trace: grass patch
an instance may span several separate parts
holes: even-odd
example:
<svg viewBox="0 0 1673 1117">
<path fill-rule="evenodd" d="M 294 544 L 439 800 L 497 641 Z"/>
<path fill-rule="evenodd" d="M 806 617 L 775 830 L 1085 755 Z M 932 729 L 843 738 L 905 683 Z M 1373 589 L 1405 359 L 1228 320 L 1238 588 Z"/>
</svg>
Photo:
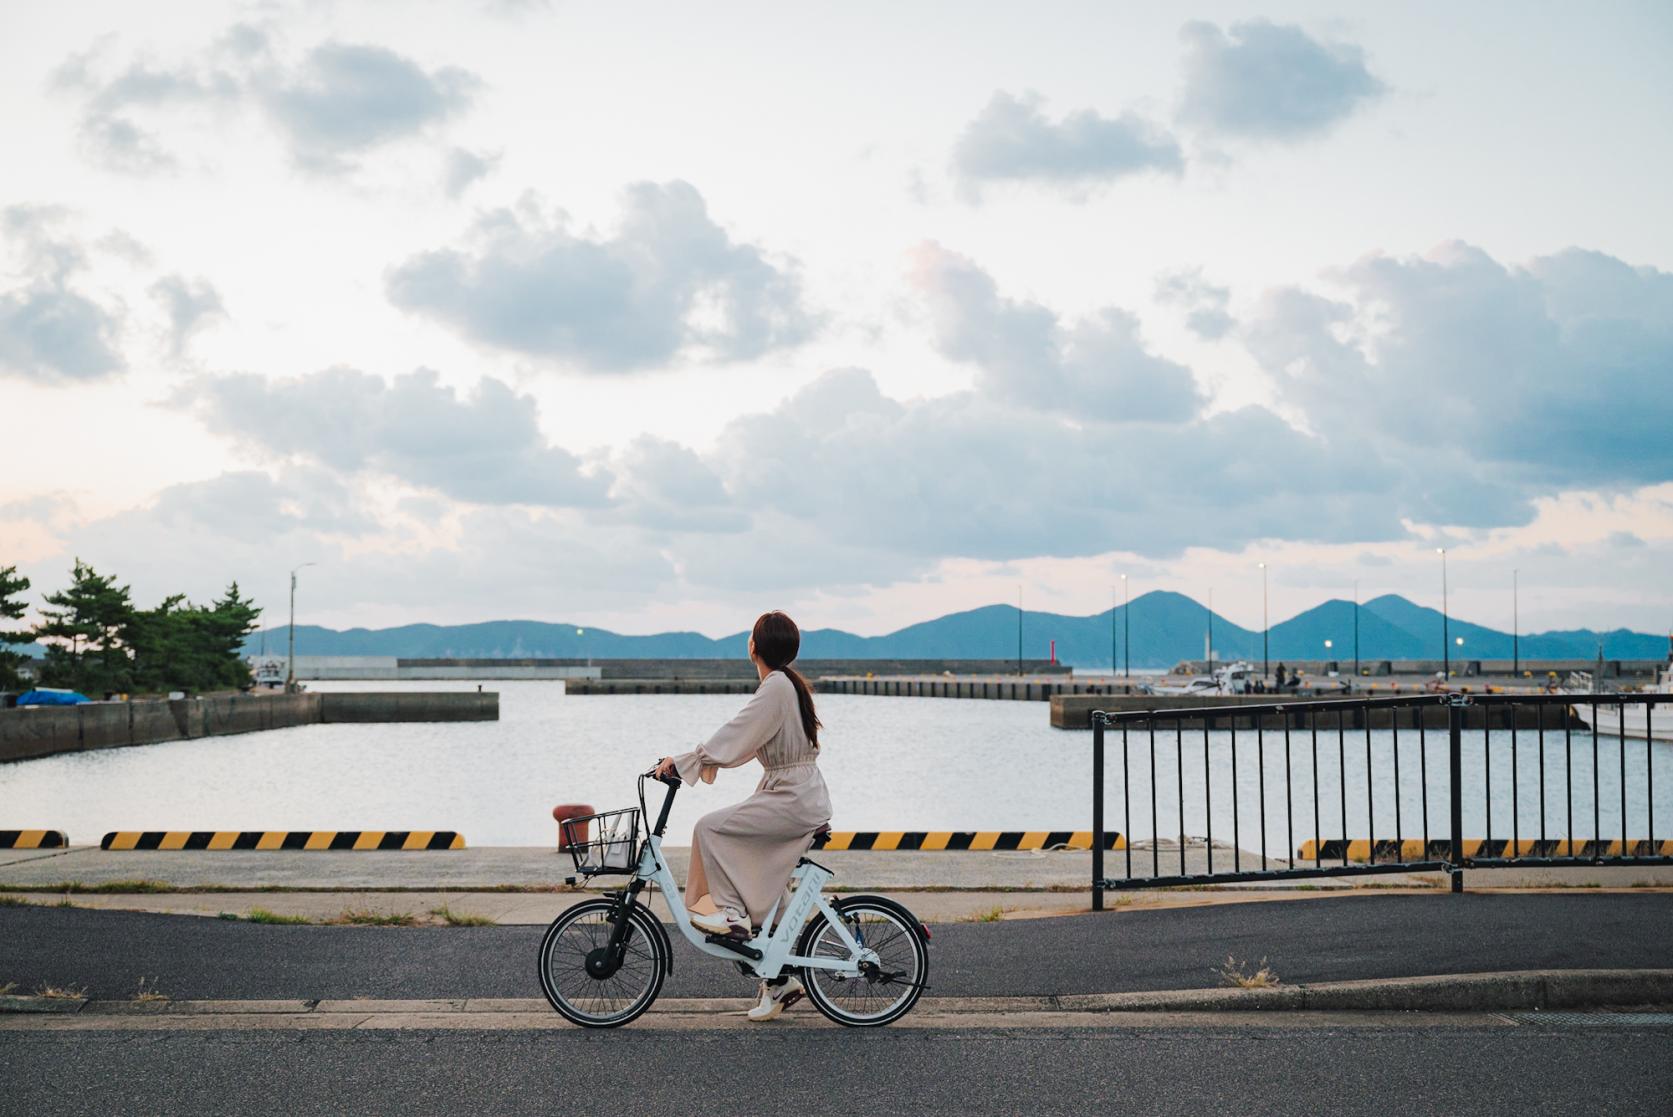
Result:
<svg viewBox="0 0 1673 1117">
<path fill-rule="evenodd" d="M 972 923 L 990 923 L 1000 921 L 1007 912 L 1014 909 L 1007 908 L 1000 906 L 995 906 L 990 909 L 976 912 L 960 917 L 959 922 Z"/>
<path fill-rule="evenodd" d="M 76 905 L 67 896 L 66 898 L 61 899 L 53 906 L 59 908 L 74 908 Z"/>
<path fill-rule="evenodd" d="M 429 914 L 440 919 L 448 926 L 487 926 L 496 925 L 496 921 L 490 917 L 453 911 L 449 905 L 444 904 L 442 907 L 431 909 Z"/>
<path fill-rule="evenodd" d="M 0 985 L 0 996 L 9 995 L 16 987 L 15 982 L 7 982 Z"/>
<path fill-rule="evenodd" d="M 306 925 L 312 921 L 307 917 L 300 915 L 279 914 L 267 909 L 258 907 L 251 909 L 245 919 L 250 922 L 261 924 L 284 925 Z M 223 917 L 228 913 L 222 913 Z"/>
<path fill-rule="evenodd" d="M 407 927 L 414 926 L 418 919 L 410 912 L 381 913 L 366 909 L 344 909 L 339 915 L 328 922 L 338 925 L 373 926 L 392 926 Z"/>
<path fill-rule="evenodd" d="M 13 907 L 30 906 L 30 902 L 19 897 L 6 895 L 8 896 L 0 896 L 0 907 Z"/>
<path fill-rule="evenodd" d="M 168 882 L 145 879 L 125 879 L 90 884 L 77 880 L 66 880 L 49 884 L 16 886 L 16 891 L 46 892 L 71 894 L 126 893 L 165 893 L 179 891 Z"/>
<path fill-rule="evenodd" d="M 149 979 L 152 983 L 148 989 L 148 979 L 143 976 L 139 979 L 138 988 L 129 1000 L 138 1003 L 155 1003 L 169 1000 L 168 996 L 157 990 L 154 984 L 155 979 Z"/>
<path fill-rule="evenodd" d="M 1243 989 L 1276 988 L 1280 983 L 1279 977 L 1268 964 L 1266 958 L 1262 958 L 1257 968 L 1250 972 L 1245 962 L 1236 959 L 1229 954 L 1224 963 L 1214 970 L 1226 985 Z"/>
<path fill-rule="evenodd" d="M 82 999 L 86 997 L 87 991 L 85 987 L 55 986 L 44 983 L 36 988 L 34 995 L 40 997 L 50 999 Z"/>
</svg>

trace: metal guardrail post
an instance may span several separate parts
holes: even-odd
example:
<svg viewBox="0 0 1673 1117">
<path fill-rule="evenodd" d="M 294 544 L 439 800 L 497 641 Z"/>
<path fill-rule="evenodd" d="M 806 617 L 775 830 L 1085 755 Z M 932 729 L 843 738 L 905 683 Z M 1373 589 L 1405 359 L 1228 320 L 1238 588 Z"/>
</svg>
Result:
<svg viewBox="0 0 1673 1117">
<path fill-rule="evenodd" d="M 1460 694 L 1452 694 L 1448 698 L 1450 839 L 1449 866 L 1452 893 L 1463 892 L 1463 874 L 1464 846 L 1462 811 L 1462 736 L 1464 713 L 1469 700 Z"/>
<path fill-rule="evenodd" d="M 1102 911 L 1104 907 L 1104 785 L 1105 735 L 1105 719 L 1103 711 L 1094 711 L 1091 716 L 1093 731 L 1092 897 L 1092 911 Z"/>
</svg>

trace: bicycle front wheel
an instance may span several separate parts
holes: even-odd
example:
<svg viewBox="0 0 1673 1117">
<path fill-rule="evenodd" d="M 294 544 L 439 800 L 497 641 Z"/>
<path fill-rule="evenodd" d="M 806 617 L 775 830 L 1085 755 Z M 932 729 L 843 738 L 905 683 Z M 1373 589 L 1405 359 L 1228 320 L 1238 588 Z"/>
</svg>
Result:
<svg viewBox="0 0 1673 1117">
<path fill-rule="evenodd" d="M 905 907 L 883 897 L 856 896 L 833 902 L 849 935 L 868 953 L 858 976 L 846 976 L 831 970 L 808 967 L 801 973 L 808 998 L 826 1017 L 844 1026 L 871 1027 L 886 1025 L 905 1015 L 917 1001 L 928 978 L 927 939 L 920 923 Z M 797 955 L 812 958 L 850 959 L 850 950 L 821 912 L 805 928 L 798 942 Z"/>
<path fill-rule="evenodd" d="M 637 902 L 624 912 L 629 923 L 619 966 L 603 966 L 613 926 L 623 913 L 620 903 L 603 898 L 579 903 L 559 916 L 546 931 L 539 951 L 539 976 L 542 989 L 554 1009 L 573 1023 L 586 1027 L 617 1027 L 632 1021 L 645 1011 L 659 994 L 667 967 L 666 943 L 650 912 Z"/>
</svg>

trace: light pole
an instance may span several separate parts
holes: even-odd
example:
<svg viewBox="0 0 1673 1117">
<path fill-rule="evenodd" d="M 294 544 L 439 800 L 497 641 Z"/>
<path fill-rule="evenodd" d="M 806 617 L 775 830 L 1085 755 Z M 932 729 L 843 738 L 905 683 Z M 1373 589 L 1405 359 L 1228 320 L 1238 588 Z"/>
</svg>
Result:
<svg viewBox="0 0 1673 1117">
<path fill-rule="evenodd" d="M 1519 658 L 1519 570 L 1513 567 L 1513 677 L 1520 676 Z"/>
<path fill-rule="evenodd" d="M 1130 600 L 1128 590 L 1128 575 L 1122 574 L 1123 597 L 1123 667 L 1124 677 L 1130 678 Z"/>
<path fill-rule="evenodd" d="M 1443 599 L 1443 680 L 1450 680 L 1450 639 L 1449 630 L 1446 549 L 1442 547 L 1436 549 L 1442 561 Z"/>
<path fill-rule="evenodd" d="M 1354 583 L 1353 634 L 1354 660 L 1354 676 L 1356 680 L 1361 676 L 1359 649 L 1359 628 L 1358 623 L 1359 601 L 1359 585 L 1357 579 Z"/>
<path fill-rule="evenodd" d="M 295 599 L 297 584 L 297 571 L 317 564 L 311 561 L 302 563 L 290 571 L 290 592 L 289 611 L 286 694 L 291 693 L 295 691 L 295 672 L 294 668 L 295 652 L 294 630 L 295 612 Z"/>
<path fill-rule="evenodd" d="M 586 667 L 591 668 L 591 661 L 590 654 L 586 654 L 586 647 L 584 641 L 585 629 L 578 627 L 575 631 L 586 659 Z"/>
<path fill-rule="evenodd" d="M 1023 605 L 1022 588 L 1019 584 L 1018 595 L 1017 632 L 1017 673 L 1020 678 L 1023 674 Z"/>
<path fill-rule="evenodd" d="M 1258 564 L 1262 573 L 1263 593 L 1263 679 L 1267 676 L 1269 663 L 1269 630 L 1267 580 L 1267 564 L 1263 561 Z"/>
<path fill-rule="evenodd" d="M 1213 666 L 1214 660 L 1213 655 L 1212 636 L 1213 608 L 1212 609 L 1213 590 L 1211 586 L 1208 591 L 1207 626 L 1205 653 L 1208 672 L 1211 676 L 1215 670 Z"/>
</svg>

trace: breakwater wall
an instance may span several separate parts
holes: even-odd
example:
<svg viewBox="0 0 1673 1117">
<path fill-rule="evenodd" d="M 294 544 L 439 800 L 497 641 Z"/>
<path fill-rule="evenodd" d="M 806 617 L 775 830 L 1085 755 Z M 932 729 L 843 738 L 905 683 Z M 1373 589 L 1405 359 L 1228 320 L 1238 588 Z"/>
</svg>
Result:
<svg viewBox="0 0 1673 1117">
<path fill-rule="evenodd" d="M 1050 722 L 1053 728 L 1091 730 L 1091 712 L 1100 709 L 1110 713 L 1152 710 L 1208 710 L 1277 701 L 1276 696 L 1233 695 L 1229 696 L 1102 696 L 1062 694 L 1051 698 Z M 1538 706 L 1530 705 L 1468 706 L 1463 709 L 1465 729 L 1539 729 L 1542 708 L 1547 732 L 1586 727 L 1568 706 Z M 1351 708 L 1341 712 L 1343 729 L 1391 729 L 1398 717 L 1398 728 L 1448 729 L 1448 706 L 1440 702 L 1395 710 L 1391 707 Z M 1289 696 L 1282 699 L 1285 706 L 1300 707 L 1313 702 L 1340 701 L 1341 695 Z M 1262 728 L 1283 730 L 1286 715 L 1275 713 L 1262 716 Z M 1202 730 L 1204 718 L 1186 716 L 1180 720 L 1180 728 Z M 1336 729 L 1336 714 L 1328 712 L 1320 715 L 1319 730 Z M 1220 716 L 1212 728 L 1230 729 L 1230 714 Z M 1240 717 L 1238 729 L 1252 728 L 1252 716 Z M 1157 723 L 1158 730 L 1174 728 L 1174 719 Z"/>
<path fill-rule="evenodd" d="M 85 703 L 77 706 L 0 709 L 0 762 L 32 759 L 64 753 L 337 722 L 471 721 L 498 720 L 498 693 L 473 692 L 418 693 L 349 692 L 325 694 L 226 694 L 175 700 Z"/>
<path fill-rule="evenodd" d="M 1056 694 L 1110 694 L 1111 685 L 1076 682 L 1066 673 L 1045 677 L 1002 677 L 976 678 L 949 676 L 918 677 L 881 675 L 870 677 L 809 677 L 818 693 L 916 697 L 961 698 L 1028 701 L 1044 701 Z M 565 682 L 566 695 L 672 694 L 752 694 L 759 685 L 758 678 L 753 674 L 746 678 L 622 678 L 574 679 Z M 1114 693 L 1125 693 L 1124 686 L 1117 684 Z"/>
<path fill-rule="evenodd" d="M 410 658 L 353 656 L 297 656 L 296 677 L 300 679 L 403 680 L 444 679 L 574 679 L 639 680 L 662 683 L 692 680 L 756 680 L 755 668 L 747 658 L 671 658 L 649 659 L 613 658 Z M 794 664 L 806 677 L 885 675 L 973 675 L 1014 673 L 1018 667 L 1015 659 L 804 659 Z M 1024 660 L 1021 667 L 1026 675 L 1069 675 L 1071 668 L 1049 660 Z M 284 656 L 263 657 L 284 673 Z M 637 693 L 633 691 L 604 690 L 585 693 Z"/>
<path fill-rule="evenodd" d="M 948 676 L 904 677 L 827 677 L 816 680 L 816 688 L 820 693 L 935 698 L 953 698 L 1022 701 L 1048 701 L 1060 696 L 1119 696 L 1137 693 L 1139 684 L 1078 681 L 1067 675 L 1056 677 L 1013 676 L 979 678 Z"/>
</svg>

